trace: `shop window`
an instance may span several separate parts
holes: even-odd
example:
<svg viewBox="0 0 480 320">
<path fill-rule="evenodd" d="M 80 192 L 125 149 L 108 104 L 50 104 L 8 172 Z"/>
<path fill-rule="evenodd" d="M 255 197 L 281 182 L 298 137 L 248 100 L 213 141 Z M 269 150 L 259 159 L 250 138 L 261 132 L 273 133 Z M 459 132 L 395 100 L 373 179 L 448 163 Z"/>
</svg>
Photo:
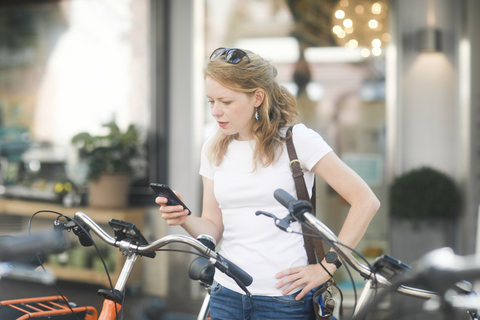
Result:
<svg viewBox="0 0 480 320">
<path fill-rule="evenodd" d="M 71 141 L 72 137 L 79 132 L 88 132 L 93 135 L 106 134 L 107 130 L 103 125 L 113 121 L 124 131 L 131 123 L 139 128 L 142 140 L 146 140 L 150 109 L 149 76 L 149 0 L 128 1 L 84 0 L 31 1 L 30 0 L 0 2 L 0 195 L 36 198 L 42 192 L 54 192 L 54 190 L 39 190 L 54 181 L 45 180 L 30 182 L 24 189 L 40 188 L 36 193 L 29 189 L 22 193 L 14 193 L 11 187 L 21 184 L 19 173 L 29 166 L 25 158 L 43 163 L 54 163 L 63 180 L 67 180 L 78 186 L 84 186 L 87 181 L 85 167 L 80 165 Z M 147 169 L 144 161 L 134 166 L 133 185 L 145 178 Z"/>
</svg>

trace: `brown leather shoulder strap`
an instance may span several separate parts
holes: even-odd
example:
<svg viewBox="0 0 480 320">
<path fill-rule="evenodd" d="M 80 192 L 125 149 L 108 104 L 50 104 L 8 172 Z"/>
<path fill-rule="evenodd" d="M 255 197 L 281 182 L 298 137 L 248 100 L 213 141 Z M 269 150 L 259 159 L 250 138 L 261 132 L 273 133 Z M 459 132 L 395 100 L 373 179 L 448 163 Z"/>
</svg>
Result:
<svg viewBox="0 0 480 320">
<path fill-rule="evenodd" d="M 308 192 L 304 178 L 303 168 L 298 158 L 293 142 L 293 127 L 289 127 L 287 131 L 287 137 L 286 144 L 290 162 L 290 166 L 296 187 L 297 199 L 301 200 L 305 200 L 312 204 L 313 209 L 311 213 L 315 215 L 316 201 L 315 181 L 312 192 L 312 198 L 308 197 Z M 304 235 L 305 248 L 308 256 L 309 264 L 315 264 L 323 260 L 325 253 L 322 242 L 320 239 Z M 312 234 L 312 231 L 302 226 L 302 232 L 305 234 Z"/>
</svg>

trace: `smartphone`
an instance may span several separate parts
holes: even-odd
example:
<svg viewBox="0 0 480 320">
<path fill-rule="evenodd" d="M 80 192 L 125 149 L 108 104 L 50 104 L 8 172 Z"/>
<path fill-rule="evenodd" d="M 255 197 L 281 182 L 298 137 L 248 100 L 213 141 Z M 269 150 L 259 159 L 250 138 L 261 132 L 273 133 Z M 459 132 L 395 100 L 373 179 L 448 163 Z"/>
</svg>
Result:
<svg viewBox="0 0 480 320">
<path fill-rule="evenodd" d="M 166 184 L 151 183 L 150 186 L 157 194 L 159 196 L 164 197 L 168 199 L 167 205 L 169 206 L 180 205 L 189 212 L 188 215 L 192 214 L 191 213 L 191 212 L 188 208 L 177 196 Z"/>
</svg>

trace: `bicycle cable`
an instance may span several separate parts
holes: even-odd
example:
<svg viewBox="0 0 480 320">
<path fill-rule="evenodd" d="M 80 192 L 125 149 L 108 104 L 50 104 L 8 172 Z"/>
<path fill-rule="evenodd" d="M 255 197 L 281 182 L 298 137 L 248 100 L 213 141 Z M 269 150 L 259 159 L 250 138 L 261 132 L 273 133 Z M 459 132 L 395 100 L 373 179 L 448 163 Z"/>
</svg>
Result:
<svg viewBox="0 0 480 320">
<path fill-rule="evenodd" d="M 77 320 L 79 320 L 79 319 L 70 304 L 67 299 L 63 294 L 55 283 L 56 282 L 52 281 L 52 284 L 56 290 L 59 295 L 68 307 Z M 31 236 L 31 223 L 33 219 L 34 216 L 40 213 L 53 213 L 62 216 L 64 215 L 58 212 L 47 210 L 42 210 L 34 213 L 30 218 L 28 224 L 28 231 L 30 238 Z M 47 273 L 47 271 L 45 268 L 43 263 L 38 255 L 38 251 L 35 255 L 39 263 L 39 264 L 45 273 Z"/>
<path fill-rule="evenodd" d="M 107 277 L 109 281 L 111 291 L 113 294 L 115 290 L 108 269 L 101 253 L 93 238 L 89 232 L 85 229 L 81 223 L 80 223 L 75 219 L 65 215 L 62 215 L 62 216 L 75 222 L 76 225 L 80 228 L 81 228 L 84 233 L 88 236 L 96 250 L 97 253 L 101 260 L 103 265 L 106 272 Z M 124 306 L 125 296 L 125 291 L 123 291 L 122 294 L 122 306 L 121 310 L 120 319 L 123 319 L 124 311 L 123 304 Z M 116 302 L 115 303 L 115 318 L 118 320 L 119 314 Z"/>
<path fill-rule="evenodd" d="M 324 239 L 314 234 L 305 234 L 301 232 L 291 231 L 289 233 L 305 236 L 307 236 L 323 240 Z M 340 303 L 341 307 L 339 312 L 341 313 L 339 314 L 343 314 L 343 294 L 340 289 L 338 291 L 340 295 Z M 356 302 L 356 291 L 352 276 L 349 270 L 347 265 L 346 268 L 352 282 L 353 288 L 354 288 L 355 300 Z M 333 276 L 326 268 L 321 261 L 317 262 L 320 264 L 325 271 L 330 277 L 331 278 L 333 278 Z M 307 225 L 304 226 L 313 232 L 314 230 Z M 331 245 L 330 241 L 325 241 L 328 243 L 327 244 Z M 304 224 L 303 223 L 299 221 L 300 224 Z"/>
<path fill-rule="evenodd" d="M 291 232 L 294 233 L 304 235 L 323 240 L 331 247 L 336 251 L 333 244 L 340 245 L 346 248 L 354 253 L 358 255 L 358 257 L 366 263 L 370 269 L 370 273 L 369 277 L 373 276 L 375 283 L 375 296 L 377 296 L 378 289 L 377 284 L 376 274 L 372 271 L 373 269 L 369 261 L 359 252 L 355 249 L 349 246 L 337 241 L 333 242 L 329 240 L 315 234 L 316 229 L 312 228 L 307 224 L 301 221 L 296 219 L 300 224 L 308 229 L 314 233 L 314 234 L 305 234 L 297 232 Z M 354 306 L 353 310 L 355 310 L 358 302 L 357 290 L 353 276 L 347 263 L 344 263 L 347 272 L 349 276 L 350 280 L 352 284 L 354 295 Z M 341 300 L 343 301 L 343 295 L 341 292 Z M 325 270 L 326 269 L 320 261 L 320 263 Z M 328 271 L 327 272 L 331 277 L 332 275 Z M 342 310 L 343 308 L 343 303 L 342 304 Z"/>
<path fill-rule="evenodd" d="M 336 251 L 334 247 L 332 242 L 329 240 L 319 236 L 315 234 L 315 230 L 312 228 L 307 224 L 299 220 L 295 220 L 297 221 L 303 226 L 313 232 L 313 234 L 306 234 L 300 233 L 300 234 L 308 236 L 314 238 L 320 239 L 324 241 L 332 248 Z M 345 268 L 348 274 L 352 284 L 354 295 L 354 304 L 356 307 L 357 301 L 357 292 L 353 277 L 349 269 L 349 267 L 345 262 L 344 264 L 346 268 Z M 341 301 L 341 309 L 343 309 L 343 301 Z M 321 262 L 320 263 L 324 269 L 326 269 Z M 343 295 L 341 295 L 341 299 L 343 300 Z M 333 276 L 329 273 L 332 278 Z"/>
<path fill-rule="evenodd" d="M 370 274 L 369 277 L 373 277 L 374 281 L 375 295 L 374 295 L 376 298 L 378 291 L 378 284 L 377 286 L 378 281 L 376 275 L 376 273 L 372 272 L 373 268 L 368 260 L 361 254 L 355 249 L 351 247 L 340 242 L 334 242 L 338 245 L 340 245 L 350 250 L 354 253 L 362 260 L 367 264 L 370 270 Z M 353 311 L 354 312 L 357 306 L 358 301 L 357 303 L 356 287 L 354 282 L 353 277 L 350 272 L 349 267 L 345 268 L 349 274 L 350 278 L 352 281 L 352 285 L 354 289 L 355 293 L 355 301 Z"/>
<path fill-rule="evenodd" d="M 58 215 L 59 217 L 63 217 L 68 220 L 74 221 L 76 225 L 80 228 L 87 234 L 96 250 L 97 254 L 98 254 L 106 272 L 112 292 L 114 292 L 114 289 L 108 269 L 99 249 L 89 232 L 79 223 L 75 219 L 61 213 L 55 211 L 49 210 L 41 210 L 34 213 L 30 218 L 28 224 L 28 232 L 31 237 L 31 227 L 33 219 L 37 214 L 44 213 L 52 213 Z M 52 284 L 56 290 L 62 298 L 70 310 L 77 320 L 79 320 L 77 316 L 68 302 L 67 298 L 62 294 L 60 290 L 57 286 L 53 280 Z M 38 256 L 38 253 L 35 255 L 40 265 L 45 272 L 47 272 L 45 268 L 43 263 Z M 116 311 L 116 317 L 118 320 L 118 311 L 115 307 Z M 122 319 L 123 317 L 123 307 L 122 309 Z"/>
</svg>

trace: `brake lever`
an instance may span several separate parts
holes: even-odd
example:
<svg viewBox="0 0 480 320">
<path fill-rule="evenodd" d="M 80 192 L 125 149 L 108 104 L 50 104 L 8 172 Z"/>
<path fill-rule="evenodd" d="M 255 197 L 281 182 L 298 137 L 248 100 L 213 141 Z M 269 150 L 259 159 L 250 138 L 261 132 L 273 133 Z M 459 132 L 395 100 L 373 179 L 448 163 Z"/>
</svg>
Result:
<svg viewBox="0 0 480 320">
<path fill-rule="evenodd" d="M 67 222 L 65 223 L 60 222 L 57 218 L 56 221 L 55 219 L 53 229 L 57 232 L 61 232 L 65 230 L 70 231 L 71 229 L 78 238 L 82 246 L 86 247 L 91 246 L 94 244 L 92 239 L 89 233 L 90 229 L 86 224 L 82 223 L 79 225 L 77 221 L 67 218 Z"/>
<path fill-rule="evenodd" d="M 294 220 L 288 215 L 282 219 L 277 218 L 276 216 L 268 212 L 262 211 L 258 211 L 255 213 L 258 217 L 260 215 L 264 215 L 273 219 L 276 226 L 280 229 L 289 233 L 291 234 L 292 230 L 290 227 L 290 223 Z"/>
<path fill-rule="evenodd" d="M 256 211 L 256 213 L 255 213 L 257 216 L 262 215 L 264 215 L 271 218 L 275 220 L 275 221 L 279 219 L 274 215 L 268 212 L 262 211 Z"/>
</svg>

